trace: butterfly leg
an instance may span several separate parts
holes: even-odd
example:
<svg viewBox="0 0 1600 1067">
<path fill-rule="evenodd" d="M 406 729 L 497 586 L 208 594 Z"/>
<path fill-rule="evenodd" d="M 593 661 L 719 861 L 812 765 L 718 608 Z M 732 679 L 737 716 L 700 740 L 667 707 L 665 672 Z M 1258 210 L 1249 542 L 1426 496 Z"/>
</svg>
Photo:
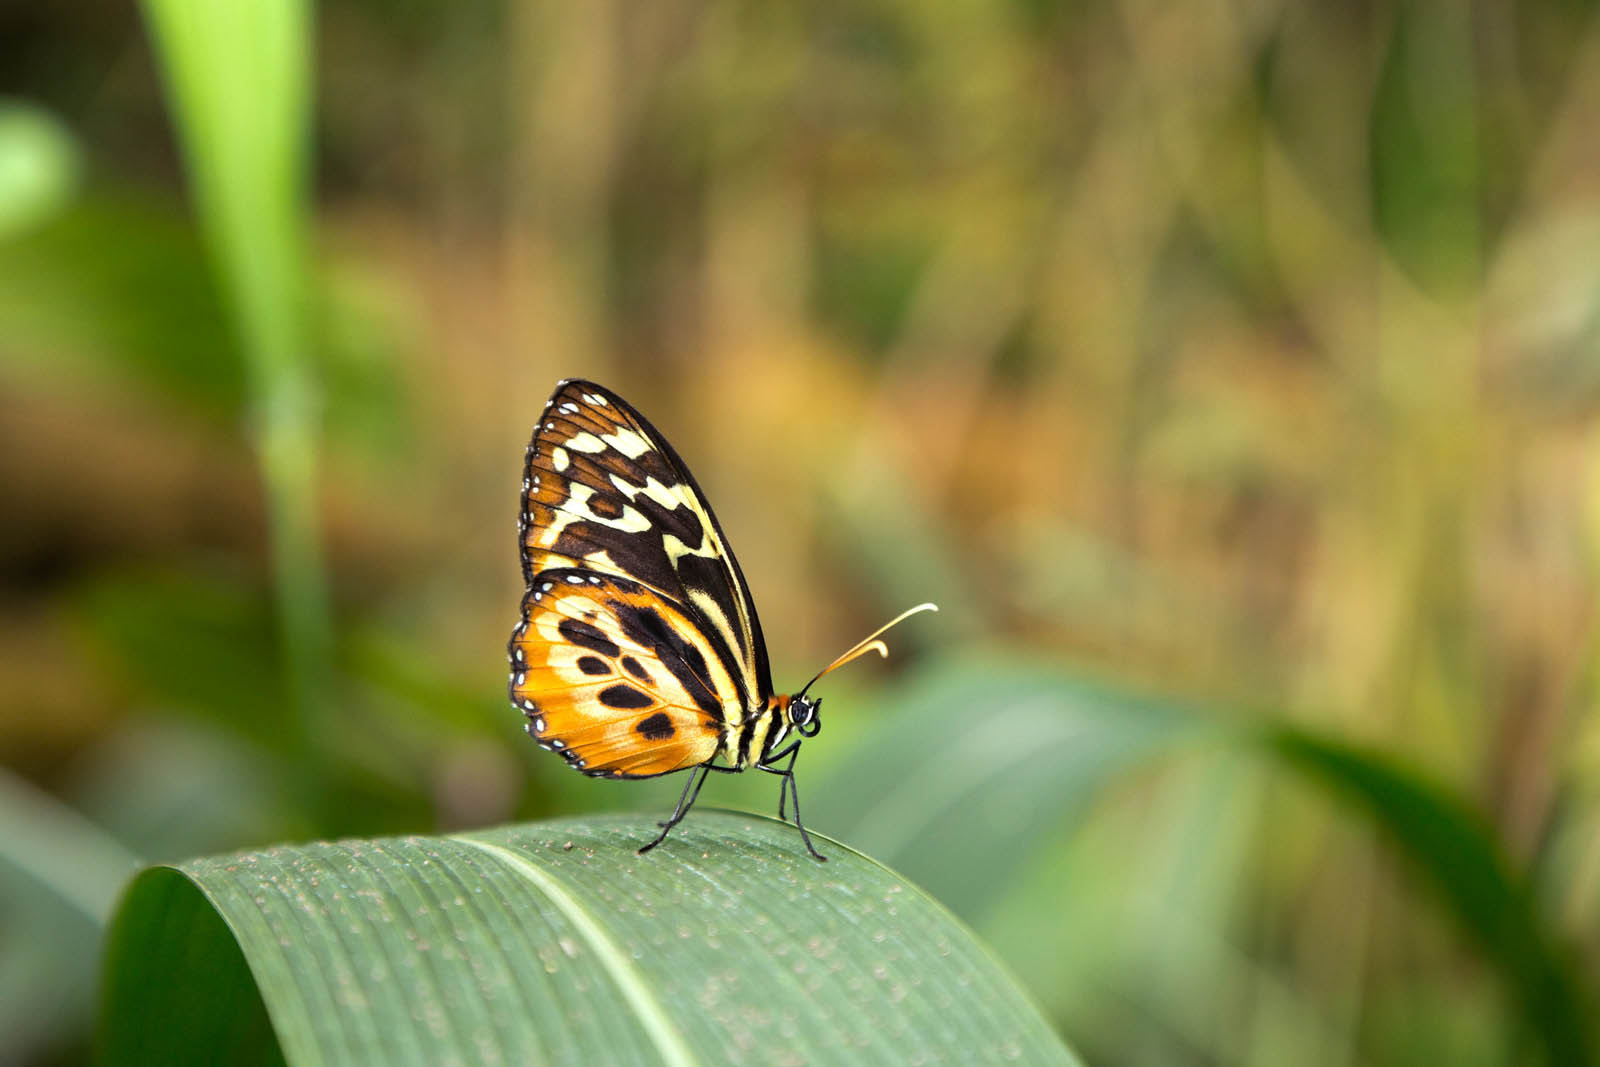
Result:
<svg viewBox="0 0 1600 1067">
<path fill-rule="evenodd" d="M 772 757 L 773 763 L 787 754 L 788 762 L 782 770 L 764 763 L 757 766 L 762 770 L 779 776 L 785 780 L 780 788 L 780 818 L 783 817 L 783 802 L 785 790 L 793 801 L 795 816 L 795 823 L 810 854 L 820 862 L 826 862 L 826 857 L 819 853 L 813 844 L 802 822 L 796 781 L 793 768 L 800 742 L 795 742 Z"/>
<path fill-rule="evenodd" d="M 787 782 L 795 813 L 795 823 L 810 854 L 820 862 L 826 862 L 826 857 L 819 853 L 814 846 L 801 820 L 796 780 L 792 768 L 784 773 Z"/>
<path fill-rule="evenodd" d="M 734 773 L 732 769 L 708 764 L 701 765 L 698 777 L 691 773 L 673 814 L 666 821 L 658 823 L 663 831 L 656 838 L 638 850 L 639 855 L 647 852 L 662 842 L 674 826 L 684 818 L 697 799 L 700 791 L 710 771 L 717 771 L 723 773 Z"/>
<path fill-rule="evenodd" d="M 774 755 L 770 761 L 774 763 L 788 754 L 789 760 L 787 766 L 783 771 L 779 771 L 772 767 L 762 765 L 760 769 L 785 777 L 785 781 L 780 788 L 780 802 L 778 816 L 781 820 L 786 821 L 785 806 L 789 790 L 794 781 L 792 773 L 800 742 L 796 741 Z M 798 801 L 796 797 L 796 808 L 798 812 Z"/>
<path fill-rule="evenodd" d="M 706 768 L 702 768 L 698 780 L 693 772 L 687 777 L 685 788 L 680 797 L 671 816 L 666 821 L 658 821 L 658 827 L 669 827 L 680 821 L 685 811 L 685 807 L 692 787 L 697 797 L 698 792 L 697 782 L 703 783 Z"/>
<path fill-rule="evenodd" d="M 640 855 L 647 852 L 661 843 L 676 824 L 684 817 L 698 795 L 710 768 L 707 764 L 701 768 L 698 777 L 691 772 L 673 814 L 665 821 L 657 824 L 663 829 L 654 840 L 637 850 Z"/>
</svg>

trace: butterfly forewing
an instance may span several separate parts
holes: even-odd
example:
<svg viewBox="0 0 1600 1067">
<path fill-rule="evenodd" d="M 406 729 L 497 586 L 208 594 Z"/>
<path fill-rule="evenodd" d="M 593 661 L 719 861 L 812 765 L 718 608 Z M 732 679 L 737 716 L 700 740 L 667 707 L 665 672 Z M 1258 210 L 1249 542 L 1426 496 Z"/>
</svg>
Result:
<svg viewBox="0 0 1600 1067">
<path fill-rule="evenodd" d="M 665 438 L 639 413 L 612 392 L 590 382 L 573 380 L 560 384 L 546 407 L 528 450 L 520 531 L 524 577 L 534 589 L 542 572 L 555 568 L 575 567 L 628 579 L 675 603 L 725 669 L 733 689 L 721 693 L 736 696 L 743 715 L 753 715 L 766 705 L 772 686 L 759 621 L 739 567 L 713 513 L 687 469 Z"/>
<path fill-rule="evenodd" d="M 680 606 L 640 583 L 582 569 L 556 568 L 541 572 L 525 598 L 523 622 L 512 637 L 511 699 L 527 716 L 530 733 L 586 774 L 610 777 L 646 777 L 669 773 L 709 761 L 717 751 L 727 722 L 737 722 L 741 711 L 733 681 L 700 630 Z"/>
</svg>

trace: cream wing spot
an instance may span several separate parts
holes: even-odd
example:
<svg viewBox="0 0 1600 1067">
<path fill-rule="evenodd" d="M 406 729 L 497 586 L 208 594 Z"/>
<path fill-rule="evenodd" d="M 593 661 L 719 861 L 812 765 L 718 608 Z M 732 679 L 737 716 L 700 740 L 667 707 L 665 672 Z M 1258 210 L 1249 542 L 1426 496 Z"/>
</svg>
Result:
<svg viewBox="0 0 1600 1067">
<path fill-rule="evenodd" d="M 610 480 L 614 487 L 632 502 L 641 492 L 667 510 L 672 510 L 686 503 L 693 504 L 654 477 L 648 478 L 644 486 L 639 487 L 615 475 L 611 475 Z M 706 525 L 704 517 L 696 507 L 696 513 L 702 525 Z"/>
<path fill-rule="evenodd" d="M 667 534 L 662 539 L 662 544 L 670 562 L 675 566 L 678 560 L 686 556 L 700 556 L 708 558 L 716 558 L 717 553 L 708 540 L 698 548 L 691 548 L 675 535 Z"/>
<path fill-rule="evenodd" d="M 600 439 L 630 459 L 636 459 L 652 449 L 651 445 L 642 435 L 631 429 L 623 427 L 610 434 L 602 435 Z"/>
<path fill-rule="evenodd" d="M 552 512 L 546 524 L 539 528 L 537 541 L 531 547 L 549 549 L 555 546 L 565 528 L 575 522 L 580 521 L 580 517 L 571 510 L 563 509 Z"/>
<path fill-rule="evenodd" d="M 583 561 L 595 569 L 614 574 L 625 574 L 623 571 L 606 550 L 601 549 L 583 556 Z"/>
<path fill-rule="evenodd" d="M 583 432 L 570 437 L 565 443 L 566 447 L 578 451 L 591 454 L 598 453 L 605 451 L 607 446 L 601 439 L 589 432 Z"/>
</svg>

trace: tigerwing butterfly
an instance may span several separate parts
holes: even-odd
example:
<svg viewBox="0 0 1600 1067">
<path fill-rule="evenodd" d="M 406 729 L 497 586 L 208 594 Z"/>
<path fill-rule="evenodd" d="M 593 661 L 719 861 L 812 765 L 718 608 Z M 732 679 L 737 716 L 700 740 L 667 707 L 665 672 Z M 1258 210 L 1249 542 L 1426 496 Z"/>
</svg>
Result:
<svg viewBox="0 0 1600 1067">
<path fill-rule="evenodd" d="M 781 777 L 779 818 L 792 800 L 796 825 L 811 856 L 823 861 L 801 822 L 793 767 L 802 741 L 819 733 L 821 700 L 806 695 L 819 678 L 869 651 L 888 654 L 880 634 L 907 617 L 935 605 L 913 607 L 837 658 L 792 695 L 775 694 L 755 605 L 722 528 L 686 466 L 671 445 L 640 413 L 615 393 L 587 380 L 559 382 L 527 447 L 519 527 L 520 555 L 526 590 L 508 648 L 511 702 L 525 715 L 529 734 L 586 776 L 625 779 L 646 778 L 692 770 L 676 808 L 641 854 L 659 845 L 692 807 L 709 772 L 736 773 L 753 768 Z"/>
</svg>

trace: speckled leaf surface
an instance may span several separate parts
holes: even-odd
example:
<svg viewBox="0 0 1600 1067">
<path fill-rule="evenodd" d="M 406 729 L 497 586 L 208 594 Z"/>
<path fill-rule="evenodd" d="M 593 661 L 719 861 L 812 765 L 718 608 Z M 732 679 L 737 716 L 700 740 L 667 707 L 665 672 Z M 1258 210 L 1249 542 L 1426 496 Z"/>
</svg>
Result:
<svg viewBox="0 0 1600 1067">
<path fill-rule="evenodd" d="M 957 920 L 897 874 L 835 842 L 820 843 L 831 861 L 820 865 L 806 856 L 792 828 L 760 816 L 697 810 L 662 847 L 642 857 L 633 851 L 654 829 L 639 816 L 568 819 L 444 837 L 412 837 L 285 846 L 146 870 L 129 888 L 113 926 L 107 955 L 99 1052 L 103 1062 L 463 1063 L 1075 1063 L 1028 997 Z"/>
</svg>

